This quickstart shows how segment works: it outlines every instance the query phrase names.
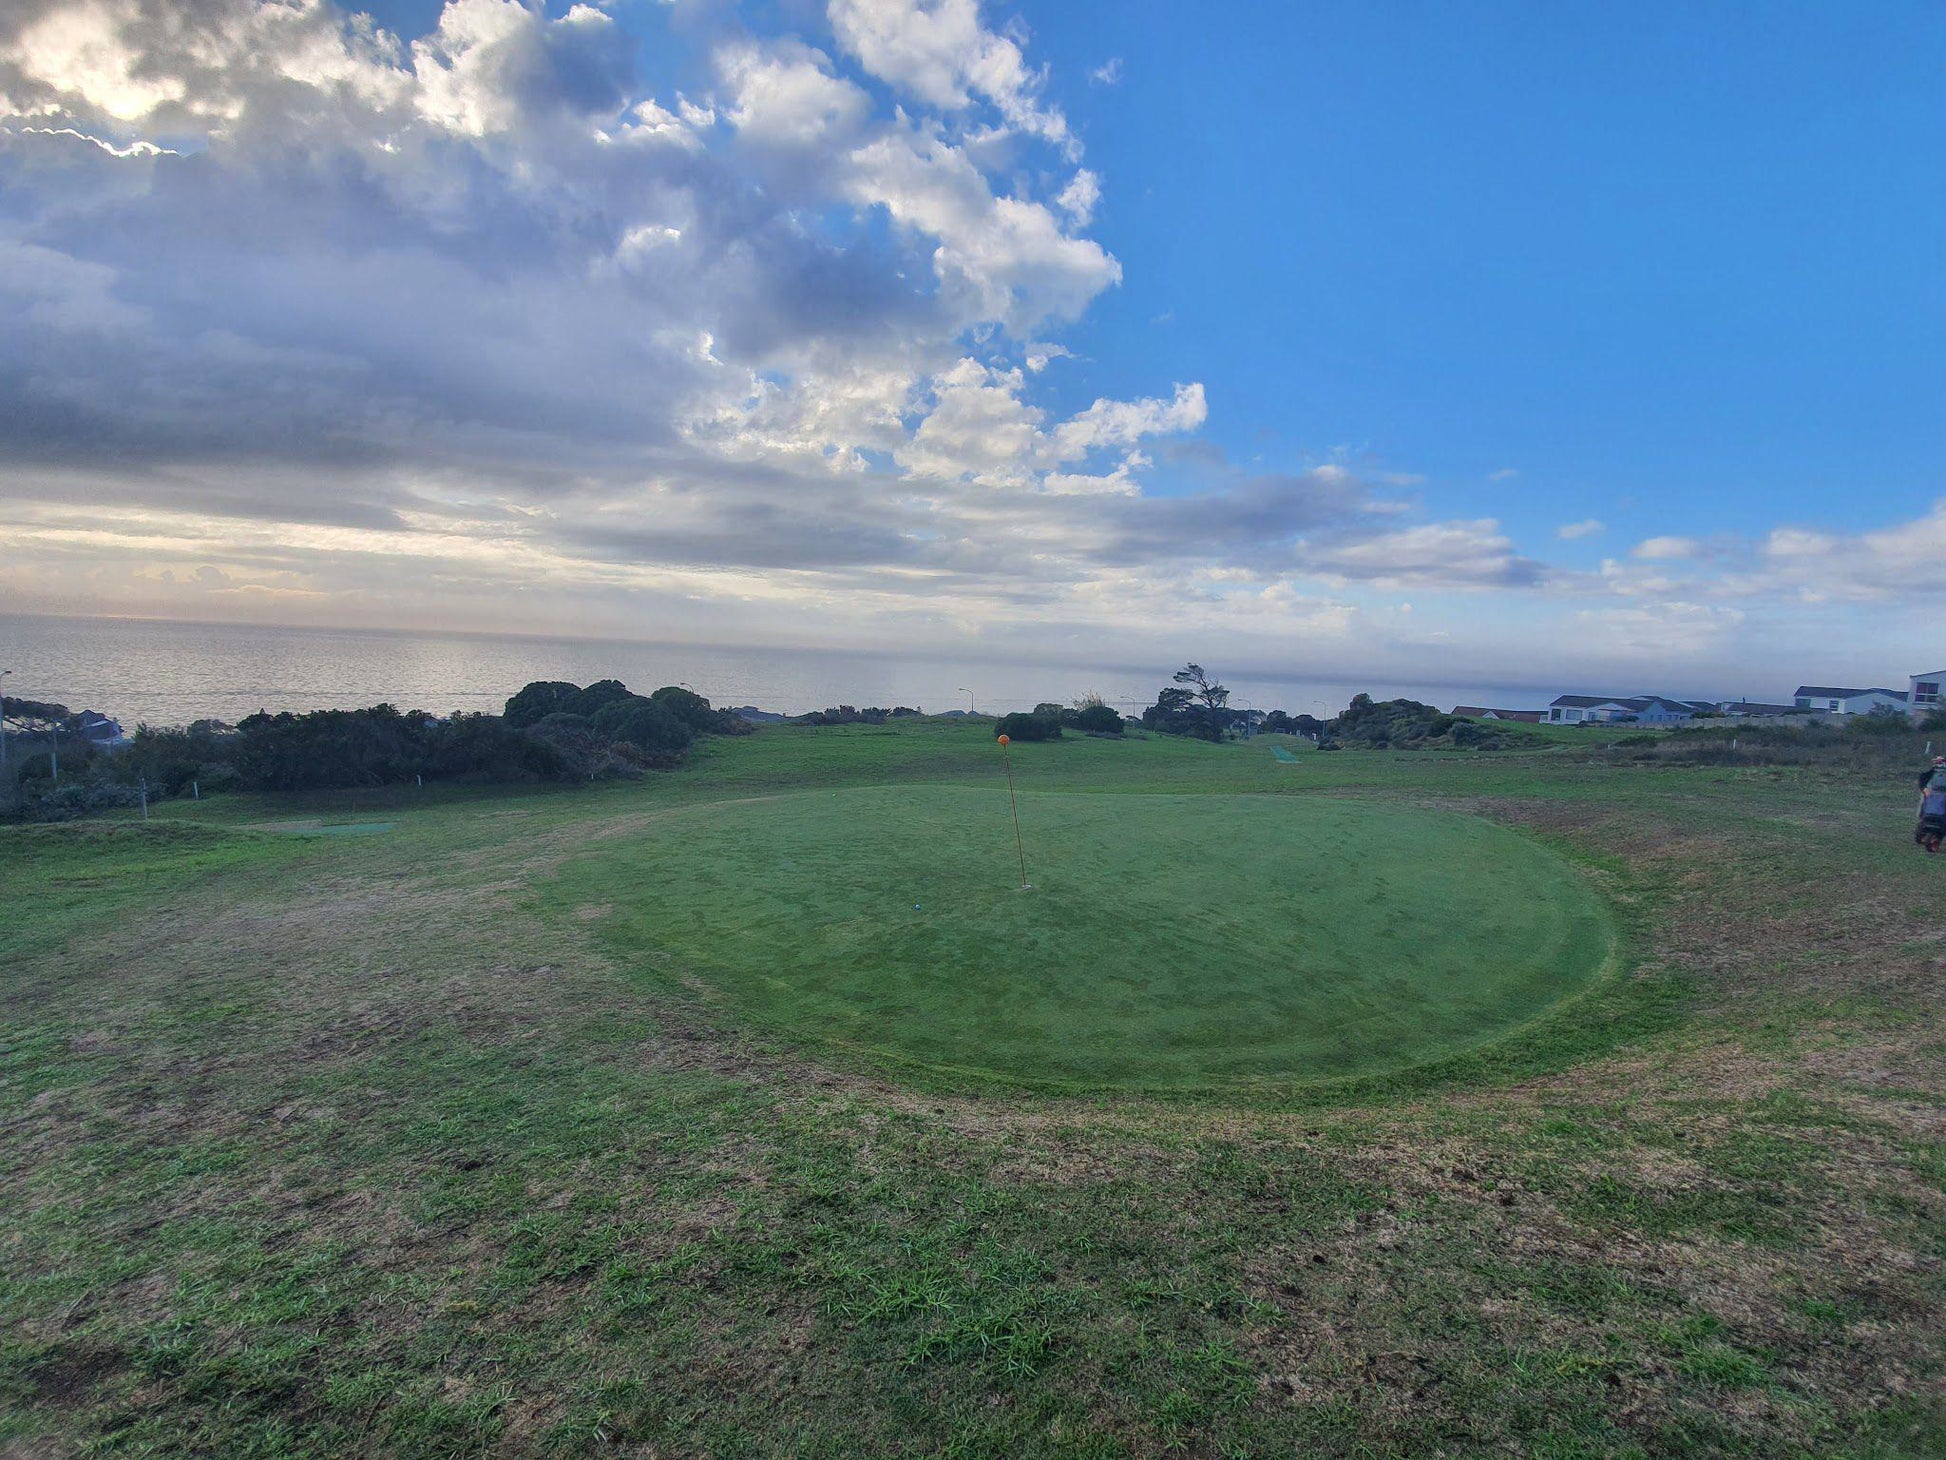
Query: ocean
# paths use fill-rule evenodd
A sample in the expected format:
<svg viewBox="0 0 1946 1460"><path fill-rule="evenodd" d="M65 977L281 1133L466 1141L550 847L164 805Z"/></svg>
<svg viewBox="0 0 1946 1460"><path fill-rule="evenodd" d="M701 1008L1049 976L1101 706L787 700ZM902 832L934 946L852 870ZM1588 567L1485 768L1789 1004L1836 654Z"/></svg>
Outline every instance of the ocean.
<svg viewBox="0 0 1946 1460"><path fill-rule="evenodd" d="M234 721L255 711L361 707L382 702L440 713L498 710L508 696L532 679L619 679L643 693L665 684L686 684L719 706L750 705L787 714L838 705L908 705L934 713L955 709L1001 712L1096 692L1126 711L1147 705L1178 666L1159 662L1151 667L1051 665L818 650L651 644L601 640L379 630L339 630L15 615L0 617L0 668L15 671L3 681L7 695L100 711L132 728L141 722L168 726L206 717ZM1546 703L1542 692L1455 685L1386 683L1333 684L1301 677L1223 674L1220 660L1211 663L1239 705L1327 716L1361 690L1383 697L1404 693L1449 708L1454 701L1523 707Z"/></svg>

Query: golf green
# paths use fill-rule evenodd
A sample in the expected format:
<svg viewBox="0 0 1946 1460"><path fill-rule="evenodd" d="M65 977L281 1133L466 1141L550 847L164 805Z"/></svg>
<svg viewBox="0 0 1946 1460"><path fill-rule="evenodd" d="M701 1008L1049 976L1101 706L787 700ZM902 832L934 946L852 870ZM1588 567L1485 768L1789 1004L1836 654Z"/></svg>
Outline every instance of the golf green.
<svg viewBox="0 0 1946 1460"><path fill-rule="evenodd" d="M1022 890L1005 789L908 786L812 792L683 808L566 866L552 896L643 975L702 994L722 1016L776 1033L957 1072L1106 1086L1184 1087L1247 1080L1305 1080L1393 1069L1473 1046L1529 1018L1588 982L1606 962L1614 936L1602 902L1563 859L1531 839L1482 819L1397 804L1307 796L1023 794L1019 810L1032 889Z"/></svg>

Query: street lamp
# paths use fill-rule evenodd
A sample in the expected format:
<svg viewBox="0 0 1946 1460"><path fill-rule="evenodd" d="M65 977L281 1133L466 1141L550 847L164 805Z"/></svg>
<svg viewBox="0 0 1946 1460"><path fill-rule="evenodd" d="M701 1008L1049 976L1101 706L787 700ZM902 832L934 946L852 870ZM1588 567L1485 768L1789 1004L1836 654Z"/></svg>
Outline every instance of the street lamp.
<svg viewBox="0 0 1946 1460"><path fill-rule="evenodd" d="M974 713L973 704L973 692L966 687L958 687L959 692L968 694L968 702L967 713L970 715Z"/></svg>

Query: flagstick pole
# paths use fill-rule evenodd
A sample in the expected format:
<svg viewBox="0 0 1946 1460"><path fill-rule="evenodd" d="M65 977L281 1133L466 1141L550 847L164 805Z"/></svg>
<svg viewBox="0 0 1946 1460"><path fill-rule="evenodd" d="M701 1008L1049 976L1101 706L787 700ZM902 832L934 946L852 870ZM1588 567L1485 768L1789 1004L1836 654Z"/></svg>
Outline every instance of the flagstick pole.
<svg viewBox="0 0 1946 1460"><path fill-rule="evenodd" d="M1021 836L1013 777L1011 773L1010 744L1008 736L1001 736L1000 740L1009 788L1010 808L1016 833L1016 839L1021 875L1021 890L1029 890L1024 854L1024 843Z"/></svg>

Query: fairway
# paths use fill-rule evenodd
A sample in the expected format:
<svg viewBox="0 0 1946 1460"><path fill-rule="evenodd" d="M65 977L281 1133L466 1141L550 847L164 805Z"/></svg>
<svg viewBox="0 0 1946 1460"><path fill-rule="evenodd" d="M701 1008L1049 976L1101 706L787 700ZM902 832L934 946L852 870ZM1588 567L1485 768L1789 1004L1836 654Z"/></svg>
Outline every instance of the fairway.
<svg viewBox="0 0 1946 1460"><path fill-rule="evenodd" d="M558 911L589 924L630 969L661 986L701 993L718 1016L770 1032L962 1074L1092 1086L1174 1088L1253 1080L1304 1081L1374 1072L1426 1061L1491 1039L1584 985L1607 961L1613 932L1601 902L1565 860L1528 838L1479 818L1386 802L1323 797L1036 793L1021 797L1032 890L1022 892L1005 795L980 788L897 786L793 794L682 809L569 864L547 895Z"/></svg>

